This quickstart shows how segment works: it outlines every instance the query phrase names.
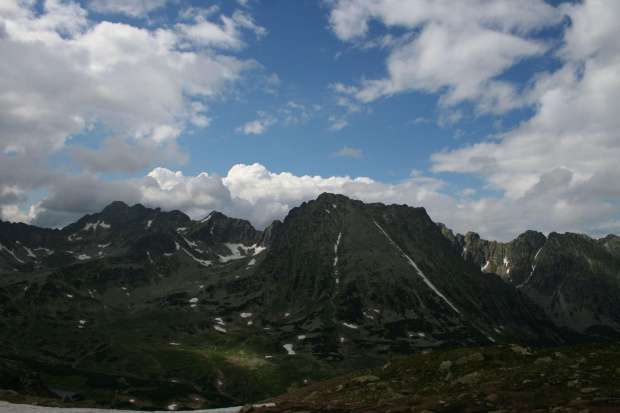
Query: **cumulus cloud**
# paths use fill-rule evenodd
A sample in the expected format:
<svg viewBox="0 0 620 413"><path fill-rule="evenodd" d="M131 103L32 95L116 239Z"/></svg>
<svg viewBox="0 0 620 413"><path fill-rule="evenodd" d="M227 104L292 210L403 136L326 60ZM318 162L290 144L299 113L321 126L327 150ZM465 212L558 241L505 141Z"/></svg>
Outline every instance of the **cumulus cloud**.
<svg viewBox="0 0 620 413"><path fill-rule="evenodd" d="M54 0L46 0L41 9L32 1L0 2L0 148L5 155L0 163L0 192L17 185L23 190L34 190L47 186L64 174L49 167L48 156L67 155L88 172L131 172L152 167L155 162L172 162L183 165L188 156L176 142L181 133L208 126L211 120L207 115L207 101L222 98L236 82L259 66L256 62L216 52L212 47L240 49L244 46L243 38L248 32L260 37L266 33L245 12L234 12L232 16L217 15L217 9L206 10L200 17L181 26L153 29L106 21L95 22L88 19L88 11L77 3ZM103 2L94 0L86 4L93 10L140 16L164 5L164 1ZM214 20L212 32L202 31L198 39L190 34L209 23L210 17Z"/></svg>
<svg viewBox="0 0 620 413"><path fill-rule="evenodd" d="M441 93L440 104L446 108L468 101L474 102L480 112L502 113L531 102L511 84L496 77L524 59L541 55L548 50L548 45L530 35L543 28L558 24L564 18L560 11L539 0L529 0L520 2L506 1L469 0L456 2L427 0L405 1L373 0L340 0L334 2L330 15L331 28L338 38L344 41L364 41L369 32L369 22L378 21L390 29L397 28L406 30L404 35L390 35L379 42L372 40L365 42L370 45L379 44L390 49L386 64L387 75L382 78L362 80L360 87L340 86L340 92L353 95L361 102L370 102L380 98L411 91L421 91L429 93Z"/></svg>
<svg viewBox="0 0 620 413"><path fill-rule="evenodd" d="M166 0L91 0L88 4L88 8L91 10L103 13L116 13L125 14L134 17L143 17L147 15L151 12L162 7L166 4Z"/></svg>
<svg viewBox="0 0 620 413"><path fill-rule="evenodd" d="M620 47L617 41L620 31L616 23L620 15L620 6L601 1L593 0L564 7L572 22L565 34L565 45L559 53L563 60L563 66L555 72L540 76L534 87L539 98L537 113L514 130L499 136L495 140L476 143L454 150L437 153L431 156L433 172L453 172L477 174L486 180L488 187L502 192L506 196L498 202L508 211L522 211L530 216L530 222L540 221L542 226L573 229L585 224L595 226L597 221L611 216L618 209L613 201L620 197L617 183L620 178L620 141L617 136L620 124L616 109L620 103ZM488 217L492 205L480 205L480 211Z"/></svg>
<svg viewBox="0 0 620 413"><path fill-rule="evenodd" d="M351 157L360 159L363 155L362 150L348 147L349 146L344 146L342 149L337 152L330 154L330 156L335 157Z"/></svg>
<svg viewBox="0 0 620 413"><path fill-rule="evenodd" d="M246 135L253 134L263 134L267 129L269 127L277 123L277 119L269 115L263 114L262 118L251 121L235 129L237 133L242 133Z"/></svg>

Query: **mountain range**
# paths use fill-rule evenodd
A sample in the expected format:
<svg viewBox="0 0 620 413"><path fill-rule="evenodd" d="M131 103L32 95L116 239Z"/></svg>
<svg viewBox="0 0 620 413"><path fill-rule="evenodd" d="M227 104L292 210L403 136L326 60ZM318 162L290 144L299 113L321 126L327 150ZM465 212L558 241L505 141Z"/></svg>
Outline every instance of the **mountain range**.
<svg viewBox="0 0 620 413"><path fill-rule="evenodd" d="M446 226L433 222L424 209L400 205L366 204L340 195L324 194L291 210L283 222L276 221L260 232L247 221L214 212L197 222L182 213L114 202L99 213L88 215L60 230L0 221L0 356L25 363L42 373L51 387L70 390L103 405L130 408L207 408L255 401L353 370L377 366L396 357L442 348L479 347L511 342L538 347L616 340L620 337L620 237L612 235L598 241L581 234L544 234L528 231L509 243L482 240L476 233L454 235Z"/></svg>

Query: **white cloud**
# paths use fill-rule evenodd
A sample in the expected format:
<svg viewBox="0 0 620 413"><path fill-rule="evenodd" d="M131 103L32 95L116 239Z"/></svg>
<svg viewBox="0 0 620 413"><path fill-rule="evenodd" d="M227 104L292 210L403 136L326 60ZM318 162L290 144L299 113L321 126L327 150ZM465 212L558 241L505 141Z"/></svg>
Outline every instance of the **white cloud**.
<svg viewBox="0 0 620 413"><path fill-rule="evenodd" d="M362 158L362 150L348 147L349 146L344 146L342 149L337 152L330 154L330 156L335 157L345 157Z"/></svg>
<svg viewBox="0 0 620 413"><path fill-rule="evenodd" d="M91 0L88 4L88 9L102 13L119 13L128 15L134 17L144 17L153 11L162 7L166 4L166 0Z"/></svg>
<svg viewBox="0 0 620 413"><path fill-rule="evenodd" d="M328 119L331 124L329 127L329 130L334 131L338 131L344 128L348 125L348 121L346 119L332 115L328 118Z"/></svg>
<svg viewBox="0 0 620 413"><path fill-rule="evenodd" d="M492 203L480 204L480 212L488 217L499 204L525 225L576 230L582 225L596 226L599 220L611 217L618 210L612 201L620 198L620 188L617 183L620 179L620 142L618 135L620 124L616 109L620 106L620 49L615 39L620 38L620 29L616 23L620 16L620 5L593 0L564 7L573 22L565 34L565 44L560 53L564 60L562 68L555 72L539 78L534 86L538 98L536 114L513 131L501 135L496 140L467 145L460 149L432 154L433 172L475 173L486 180L488 187L504 194L504 198Z"/></svg>
<svg viewBox="0 0 620 413"><path fill-rule="evenodd" d="M474 101L479 112L502 113L530 102L526 96L521 96L512 84L495 78L523 59L541 55L549 49L547 45L528 35L535 31L561 22L562 12L538 0L530 0L519 2L505 0L492 2L481 0L451 1L419 0L411 1L365 0L359 1L341 0L334 3L330 15L331 27L339 39L346 41L355 41L368 36L368 22L377 20L389 28L404 28L407 33L399 37L389 36L387 43L384 38L379 44L383 47L392 47L386 62L387 76L376 79L363 79L360 87L338 85L337 92L351 94L363 103L405 92L418 91L441 94L440 104L446 108L468 101ZM370 40L373 45L378 42Z"/></svg>
<svg viewBox="0 0 620 413"><path fill-rule="evenodd" d="M44 187L65 174L51 169L47 156L66 153L87 170L96 173L110 171L130 172L151 167L156 162L184 163L188 157L177 145L177 138L191 127L207 127L210 121L204 101L219 99L246 74L258 67L256 62L216 53L204 45L209 43L203 35L200 49L177 28L160 28L152 30L121 23L89 21L87 11L76 3L47 0L41 12L35 11L35 2L0 2L0 49L0 149L7 154L0 163L0 187L19 185L25 191ZM222 26L229 29L228 41L240 46L247 31L262 37L264 30L254 24L248 15L237 11L232 17L221 16ZM137 13L146 13L163 2L122 2ZM94 128L107 135L85 147L84 139ZM107 11L121 7L119 2L106 2ZM198 27L200 23L188 23L185 28ZM90 7L102 6L102 2L91 2ZM206 10L204 14L210 16L218 10ZM220 41L216 33L212 43Z"/></svg>
<svg viewBox="0 0 620 413"><path fill-rule="evenodd" d="M240 126L235 129L237 133L242 133L246 135L253 134L263 134L267 129L269 127L277 123L277 119L264 113L262 118L247 123L242 126Z"/></svg>
<svg viewBox="0 0 620 413"><path fill-rule="evenodd" d="M245 29L254 32L256 36L261 37L267 34L266 29L255 24L251 16L243 11L238 10L230 17L224 15L220 16L221 23L219 24L210 21L204 16L199 14L195 16L192 24L187 24L179 23L176 26L185 36L195 43L203 46L237 50L245 47L245 43L242 39L241 34L241 29Z"/></svg>

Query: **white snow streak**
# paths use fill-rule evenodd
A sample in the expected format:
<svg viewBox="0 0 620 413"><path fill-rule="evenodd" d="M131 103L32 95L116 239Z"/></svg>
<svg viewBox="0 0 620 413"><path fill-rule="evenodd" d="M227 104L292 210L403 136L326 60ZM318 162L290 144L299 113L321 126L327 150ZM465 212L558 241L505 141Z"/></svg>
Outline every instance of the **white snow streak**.
<svg viewBox="0 0 620 413"><path fill-rule="evenodd" d="M345 323L343 323L344 326L351 329L358 329L358 326L353 324Z"/></svg>
<svg viewBox="0 0 620 413"><path fill-rule="evenodd" d="M105 229L109 229L110 227L110 225L105 223L104 221L98 221L95 223L87 223L83 229L82 231L87 231L91 229L93 229L93 232L95 232L98 226L100 226Z"/></svg>
<svg viewBox="0 0 620 413"><path fill-rule="evenodd" d="M183 251L187 253L192 259L204 266L209 266L211 265L211 261L206 260L202 260L195 257L189 252L184 248L183 247Z"/></svg>
<svg viewBox="0 0 620 413"><path fill-rule="evenodd" d="M459 310L440 292L437 289L426 277L413 260L406 254L402 250L388 235L377 223L373 221L379 229L388 239L403 255L408 261L412 267L416 270L418 274L426 284L456 312L459 314L461 314Z"/></svg>
<svg viewBox="0 0 620 413"><path fill-rule="evenodd" d="M222 327L218 325L215 325L214 328L218 331L224 333L226 333L226 329L225 329Z"/></svg>
<svg viewBox="0 0 620 413"><path fill-rule="evenodd" d="M295 355L296 353L293 349L293 345L291 344L286 344L282 347L287 351L288 355Z"/></svg>
<svg viewBox="0 0 620 413"><path fill-rule="evenodd" d="M6 251L13 256L14 259L21 263L26 263L15 256L15 255L12 251L5 247L1 244L0 245L0 250L4 249Z"/></svg>
<svg viewBox="0 0 620 413"><path fill-rule="evenodd" d="M246 246L242 244L226 243L225 244L229 249L233 255L223 256L219 256L220 261L227 262L231 260L235 260L258 254L267 248L255 244L251 246ZM251 250L254 250L253 254L250 253Z"/></svg>

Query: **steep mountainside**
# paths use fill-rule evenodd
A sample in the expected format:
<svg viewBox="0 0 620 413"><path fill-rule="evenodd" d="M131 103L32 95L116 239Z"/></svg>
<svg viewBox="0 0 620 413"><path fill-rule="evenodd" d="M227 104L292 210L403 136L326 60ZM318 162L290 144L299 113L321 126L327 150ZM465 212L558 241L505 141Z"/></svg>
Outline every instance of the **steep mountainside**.
<svg viewBox="0 0 620 413"><path fill-rule="evenodd" d="M538 232L528 231L509 243L482 240L477 234L471 232L464 236L458 234L454 237L444 227L444 232L467 261L474 263L484 272L500 275L505 281L526 294L541 306L555 323L595 336L598 335L616 340L620 338L620 237L612 235L596 241L586 235L569 233L564 234L552 233L547 237Z"/></svg>
<svg viewBox="0 0 620 413"><path fill-rule="evenodd" d="M164 407L193 408L223 406L256 400L344 372L377 365L398 356L432 348L481 346L513 342L537 346L559 345L591 339L572 330L569 321L557 327L546 312L527 295L497 275L480 272L480 262L463 259L459 236L446 237L449 231L434 224L423 208L364 203L327 193L292 210L283 222L277 221L261 232L247 222L214 212L200 221L192 221L184 214L117 202L58 231L0 222L0 355L31 364L54 387L77 392L101 405L143 408ZM534 238L520 247L524 257L536 258L537 242ZM618 260L616 239L608 239L607 244L613 260ZM511 276L517 261L509 254ZM498 243L496 256L503 257ZM544 250L537 259L552 253Z"/></svg>

